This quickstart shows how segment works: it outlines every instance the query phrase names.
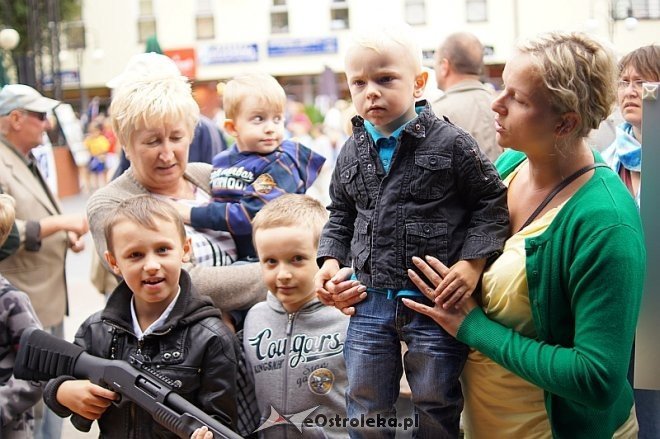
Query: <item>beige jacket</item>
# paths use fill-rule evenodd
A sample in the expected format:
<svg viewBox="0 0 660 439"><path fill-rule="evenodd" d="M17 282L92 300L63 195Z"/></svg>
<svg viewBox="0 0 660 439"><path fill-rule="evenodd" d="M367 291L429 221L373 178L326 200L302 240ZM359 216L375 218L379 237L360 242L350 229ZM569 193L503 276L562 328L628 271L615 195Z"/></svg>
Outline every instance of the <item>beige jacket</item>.
<svg viewBox="0 0 660 439"><path fill-rule="evenodd" d="M38 221L45 217L61 214L61 209L57 200L52 194L29 169L26 159L4 137L0 136L0 185L5 193L10 195L16 200L16 224L19 230L20 246L16 252L4 260L0 262L0 272L17 288L27 293L38 316L44 327L50 327L61 323L67 310L67 289L65 273L65 260L68 247L67 232L61 231L43 239L38 251L29 251L25 247L27 221Z"/></svg>
<svg viewBox="0 0 660 439"><path fill-rule="evenodd" d="M196 290L201 294L210 296L216 305L224 311L230 311L238 309L247 309L257 302L265 300L267 291L262 279L259 264L246 264L220 267L188 266L184 267L189 272ZM87 202L87 214L91 233L98 253L101 257L107 249L104 235L103 226L108 215L121 201L132 196L149 193L146 188L136 181L130 167L122 175L94 193ZM183 177L209 194L209 178L213 166L205 163L189 163Z"/></svg>
<svg viewBox="0 0 660 439"><path fill-rule="evenodd" d="M495 97L494 92L482 83L476 80L465 80L447 89L443 95L432 103L432 109L438 117L446 116L452 123L466 131L474 137L484 154L493 162L502 152L502 148L497 144L495 136L494 113L491 109L491 104Z"/></svg>

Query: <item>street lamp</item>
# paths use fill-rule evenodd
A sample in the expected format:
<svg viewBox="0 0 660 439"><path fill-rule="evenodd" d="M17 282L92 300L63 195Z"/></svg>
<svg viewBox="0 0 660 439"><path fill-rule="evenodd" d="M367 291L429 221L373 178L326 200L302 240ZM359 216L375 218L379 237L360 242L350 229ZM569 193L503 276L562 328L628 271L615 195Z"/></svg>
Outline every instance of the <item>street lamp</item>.
<svg viewBox="0 0 660 439"><path fill-rule="evenodd" d="M10 52L16 47L20 41L20 37L17 31L12 28L6 28L1 30L0 31L0 47L3 51L0 60L0 84L3 85L10 82L9 76L6 72L4 66L4 60L8 56L11 61L11 56ZM12 63L9 65L13 65L13 61Z"/></svg>

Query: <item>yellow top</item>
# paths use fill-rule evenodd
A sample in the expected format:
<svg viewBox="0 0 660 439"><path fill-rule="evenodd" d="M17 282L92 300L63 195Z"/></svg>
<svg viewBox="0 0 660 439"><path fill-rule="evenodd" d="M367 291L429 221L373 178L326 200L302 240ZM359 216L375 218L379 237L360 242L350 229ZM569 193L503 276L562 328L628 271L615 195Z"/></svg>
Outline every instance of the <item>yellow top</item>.
<svg viewBox="0 0 660 439"><path fill-rule="evenodd" d="M544 402L543 390L528 382L494 362L476 350L471 350L462 377L465 406L463 414L463 421L466 438L528 438L532 439L552 437ZM552 209L506 241L502 255L483 273L482 288L483 311L492 319L529 337L534 338L536 334L532 319L526 275L526 257L524 245L525 239L543 233L563 206L559 206ZM503 181L507 185L518 171L514 171Z"/></svg>
<svg viewBox="0 0 660 439"><path fill-rule="evenodd" d="M110 143L106 137L102 135L98 135L96 136L90 136L85 139L84 143L90 152L91 156L97 157L101 156L107 153L110 147Z"/></svg>
<svg viewBox="0 0 660 439"><path fill-rule="evenodd" d="M543 390L499 365L481 353L472 349L470 353L461 378L465 402L463 421L466 438L475 439L486 438L491 439L504 438L508 439L523 438L528 439L551 438L552 434L545 407ZM536 337L529 301L526 268L525 239L539 235L544 232L564 205L564 203L547 212L507 240L502 255L483 273L482 288L483 311L493 320L530 338ZM633 408L631 416L614 437L636 431L636 419ZM517 169L503 181L507 186L517 173Z"/></svg>

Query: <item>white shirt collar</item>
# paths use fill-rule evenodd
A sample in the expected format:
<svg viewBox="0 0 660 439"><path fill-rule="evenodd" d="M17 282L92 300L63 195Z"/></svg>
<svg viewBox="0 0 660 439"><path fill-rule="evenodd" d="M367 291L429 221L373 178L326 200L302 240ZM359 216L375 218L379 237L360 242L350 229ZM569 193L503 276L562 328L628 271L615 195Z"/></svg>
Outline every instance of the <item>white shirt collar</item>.
<svg viewBox="0 0 660 439"><path fill-rule="evenodd" d="M134 295L131 299L130 305L132 320L134 334L136 335L138 339L142 339L143 337L152 333L163 327L165 321L170 314L179 296L181 291L180 285L175 297L170 303L160 316L143 332L139 324L135 310L134 299Z"/></svg>

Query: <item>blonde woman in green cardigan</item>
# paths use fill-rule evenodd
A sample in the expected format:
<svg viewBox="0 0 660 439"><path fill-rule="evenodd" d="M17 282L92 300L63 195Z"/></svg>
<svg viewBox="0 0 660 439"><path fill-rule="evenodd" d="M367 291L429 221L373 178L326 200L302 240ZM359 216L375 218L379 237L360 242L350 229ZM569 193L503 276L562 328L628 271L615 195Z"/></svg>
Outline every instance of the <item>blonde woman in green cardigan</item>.
<svg viewBox="0 0 660 439"><path fill-rule="evenodd" d="M503 70L504 89L491 106L496 113L497 141L507 149L496 164L507 187L512 233L501 256L483 273L481 307L471 298L454 305L435 293L453 281L443 277L449 270L433 257L413 258L425 279L411 271L410 278L435 303L434 307L404 300L406 305L433 318L442 327L472 348L463 376L465 399L464 417L466 437L481 438L589 438L636 437L638 430L631 389L626 377L644 280L645 254L641 225L634 201L620 180L583 141L588 132L609 114L616 95L614 58L600 45L585 35L552 33L522 44Z"/></svg>
<svg viewBox="0 0 660 439"><path fill-rule="evenodd" d="M612 54L583 34L547 34L521 45L503 72L505 88L494 102L498 144L509 149L495 163L508 189L508 204L513 232L501 254L483 274L480 307L472 297L452 304L436 293L453 284L447 268L431 255L413 259L420 272L409 271L409 276L430 300L427 305L403 299L407 306L431 317L447 331L472 348L462 376L465 407L463 414L466 438L629 438L638 436L632 391L626 377L644 280L645 254L641 225L634 201L620 180L584 142L585 135L608 115L615 99L615 66ZM353 281L341 281L339 276L323 285L332 296L319 295L321 300L351 314L355 312L354 304L366 298Z"/></svg>

